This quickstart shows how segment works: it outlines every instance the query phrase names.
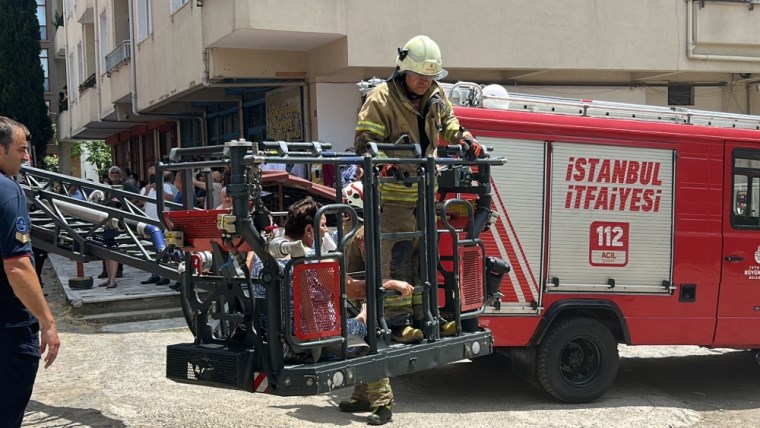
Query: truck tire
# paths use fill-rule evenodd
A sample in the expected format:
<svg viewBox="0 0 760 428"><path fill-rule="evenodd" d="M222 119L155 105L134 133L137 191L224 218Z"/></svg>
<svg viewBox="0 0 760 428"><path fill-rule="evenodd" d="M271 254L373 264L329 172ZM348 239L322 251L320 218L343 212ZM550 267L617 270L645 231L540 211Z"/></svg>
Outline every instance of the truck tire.
<svg viewBox="0 0 760 428"><path fill-rule="evenodd" d="M536 357L536 381L549 394L561 401L569 403L583 403L593 401L605 393L615 380L619 366L619 357L616 339L607 327L592 318L568 318L560 321L551 328L538 347Z"/></svg>

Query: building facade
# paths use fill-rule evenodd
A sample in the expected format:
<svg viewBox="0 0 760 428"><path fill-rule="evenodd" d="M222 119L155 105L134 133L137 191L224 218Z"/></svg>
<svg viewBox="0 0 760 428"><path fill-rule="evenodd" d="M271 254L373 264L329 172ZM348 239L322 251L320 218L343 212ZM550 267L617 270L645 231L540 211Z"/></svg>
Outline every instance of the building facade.
<svg viewBox="0 0 760 428"><path fill-rule="evenodd" d="M428 34L442 47L448 82L467 81L504 84L510 92L552 95L658 105L684 105L699 109L760 115L760 5L758 0L671 0L550 2L543 0L441 0L434 3L418 0L391 0L381 3L364 0L57 0L65 25L55 33L55 66L63 78L55 91L68 84L69 107L58 115L58 136L63 141L102 139L113 145L116 163L144 174L146 167L165 157L172 147L220 144L234 138L330 142L337 151L351 146L356 115L360 104L357 81L391 75L398 47L417 34Z"/></svg>
<svg viewBox="0 0 760 428"><path fill-rule="evenodd" d="M54 89L61 87L57 77L56 69L53 65L52 53L53 49L53 38L56 31L56 22L52 0L35 0L37 8L37 17L40 29L40 50L39 57L44 76L43 87L43 96L48 109L48 113L55 124L56 122L59 109L58 94ZM57 153L57 147L54 140L47 146L47 153ZM33 154L35 165L39 160L35 153Z"/></svg>

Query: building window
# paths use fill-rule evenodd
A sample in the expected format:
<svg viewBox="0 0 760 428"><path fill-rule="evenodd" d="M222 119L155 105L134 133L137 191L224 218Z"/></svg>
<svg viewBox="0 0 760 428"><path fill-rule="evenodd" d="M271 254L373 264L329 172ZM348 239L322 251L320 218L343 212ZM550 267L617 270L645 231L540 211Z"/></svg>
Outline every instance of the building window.
<svg viewBox="0 0 760 428"><path fill-rule="evenodd" d="M220 124L221 128L220 131L221 143L240 138L240 133L238 127L238 109L233 110L235 111L220 113Z"/></svg>
<svg viewBox="0 0 760 428"><path fill-rule="evenodd" d="M240 131L238 118L239 110L235 105L228 104L218 104L210 110L207 110L207 115L208 145L219 145L231 140L240 138Z"/></svg>
<svg viewBox="0 0 760 428"><path fill-rule="evenodd" d="M77 67L78 65L77 74L77 83L79 84L83 83L86 78L84 58L83 46L81 41L77 43L77 47L76 51L77 55Z"/></svg>
<svg viewBox="0 0 760 428"><path fill-rule="evenodd" d="M684 84L668 84L668 105L677 106L689 106L694 105L694 88L692 85Z"/></svg>
<svg viewBox="0 0 760 428"><path fill-rule="evenodd" d="M40 28L40 40L48 40L47 31L47 24L46 11L45 0L36 0L37 8L37 16Z"/></svg>
<svg viewBox="0 0 760 428"><path fill-rule="evenodd" d="M78 82L76 66L73 50L69 52L68 61L66 61L67 74L68 78L68 83L67 87L71 87L72 89L68 96L69 99L73 101L78 98L78 92L76 89L78 86Z"/></svg>
<svg viewBox="0 0 760 428"><path fill-rule="evenodd" d="M43 85L44 89L44 92L50 92L49 77L49 70L48 49L41 49L39 54L41 66L43 71L44 77Z"/></svg>
<svg viewBox="0 0 760 428"><path fill-rule="evenodd" d="M150 0L137 0L136 4L137 10L137 42L140 42L144 40L152 34L152 25L151 2Z"/></svg>
<svg viewBox="0 0 760 428"><path fill-rule="evenodd" d="M64 85L59 93L58 106L58 111L60 112L67 111L68 109L68 89L67 85Z"/></svg>
<svg viewBox="0 0 760 428"><path fill-rule="evenodd" d="M259 142L264 140L266 129L266 107L263 96L261 98L245 103L244 106L245 138L250 141L254 141Z"/></svg>
<svg viewBox="0 0 760 428"><path fill-rule="evenodd" d="M173 14L183 6L188 3L188 0L171 0L170 7L170 13Z"/></svg>
<svg viewBox="0 0 760 428"><path fill-rule="evenodd" d="M108 37L108 22L107 17L105 9L100 15L99 20L99 36L100 66L100 70L102 74L106 74L106 57L110 51L110 45Z"/></svg>

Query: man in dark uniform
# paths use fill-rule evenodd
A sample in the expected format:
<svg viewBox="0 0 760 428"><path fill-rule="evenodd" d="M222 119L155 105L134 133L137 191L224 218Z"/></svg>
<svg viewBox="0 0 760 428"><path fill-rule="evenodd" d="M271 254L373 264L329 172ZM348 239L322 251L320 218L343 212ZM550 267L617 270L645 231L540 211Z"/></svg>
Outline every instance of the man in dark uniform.
<svg viewBox="0 0 760 428"><path fill-rule="evenodd" d="M29 133L26 126L0 115L0 189L0 266L0 365L0 427L21 427L25 409L31 396L41 354L47 353L44 359L46 368L52 364L57 356L60 344L55 321L43 295L32 260L32 247L30 241L31 225L25 198L20 187L12 178L20 172L22 164L29 160Z"/></svg>

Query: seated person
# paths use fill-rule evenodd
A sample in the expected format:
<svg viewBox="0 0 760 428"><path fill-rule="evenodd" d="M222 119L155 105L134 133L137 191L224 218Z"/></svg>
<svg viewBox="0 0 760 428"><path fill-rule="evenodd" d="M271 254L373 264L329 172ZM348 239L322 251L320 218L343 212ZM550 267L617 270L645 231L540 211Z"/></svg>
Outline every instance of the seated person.
<svg viewBox="0 0 760 428"><path fill-rule="evenodd" d="M424 335L421 329L413 327L413 299L414 287L405 281L385 278L383 282L383 289L398 291L399 295L388 295L384 297L384 317L387 325L392 331L392 339L397 342L404 343L415 343L421 341ZM347 243L344 251L346 268L348 272L360 272L365 270L365 234L363 223ZM363 212L363 186L361 182L353 182L343 188L343 202L353 207L360 217ZM365 299L365 284L363 280L357 280L350 278L346 282L347 297L354 299ZM344 231L348 228L350 218L345 218Z"/></svg>
<svg viewBox="0 0 760 428"><path fill-rule="evenodd" d="M232 207L232 199L229 195L227 191L227 187L225 186L224 186L221 191L221 204L216 207L216 209L231 209Z"/></svg>
<svg viewBox="0 0 760 428"><path fill-rule="evenodd" d="M286 239L290 241L301 241L305 247L312 248L317 234L313 228L313 223L316 213L320 206L314 199L308 197L291 205L284 228ZM355 318L347 319L347 334L354 337L365 338L367 333L366 320L366 308L363 307L361 312ZM263 263L260 258L254 257L252 269L252 277L258 278L263 268ZM256 298L266 298L265 288L257 282L253 287L253 293ZM329 236L329 231L326 225L326 218L322 217L321 236ZM303 357L291 352L286 352L286 359L301 361ZM311 284L315 294L322 291L331 292L317 283ZM289 258L278 259L278 261L282 270L288 262ZM267 323L266 317L262 313L261 324L262 328L266 329ZM293 319L294 304L291 297L290 306L290 312L291 322ZM331 307L330 311L335 315L339 308ZM313 249L308 255L313 254ZM318 360L318 357L313 359Z"/></svg>
<svg viewBox="0 0 760 428"><path fill-rule="evenodd" d="M302 241L307 248L313 248L315 235L313 228L313 223L316 213L320 206L313 198L307 197L291 205L284 228L285 238L291 241ZM349 335L365 337L367 333L366 326L366 307L362 306L361 312L354 318L347 320L347 329ZM403 298L410 299L413 291L413 286L405 281L395 280L384 280L382 287L387 290L396 290ZM347 282L347 294L350 299L358 299L365 297L365 280L358 280L348 277ZM263 261L249 253L249 263L252 258L252 277L258 277L263 267ZM323 242L331 239L326 223L326 217L322 217L320 230ZM255 298L265 298L265 288L260 284L254 284L253 290ZM278 259L282 269L288 263L288 258ZM266 320L262 319L262 327L266 328ZM293 303L291 300L291 320L292 318Z"/></svg>

